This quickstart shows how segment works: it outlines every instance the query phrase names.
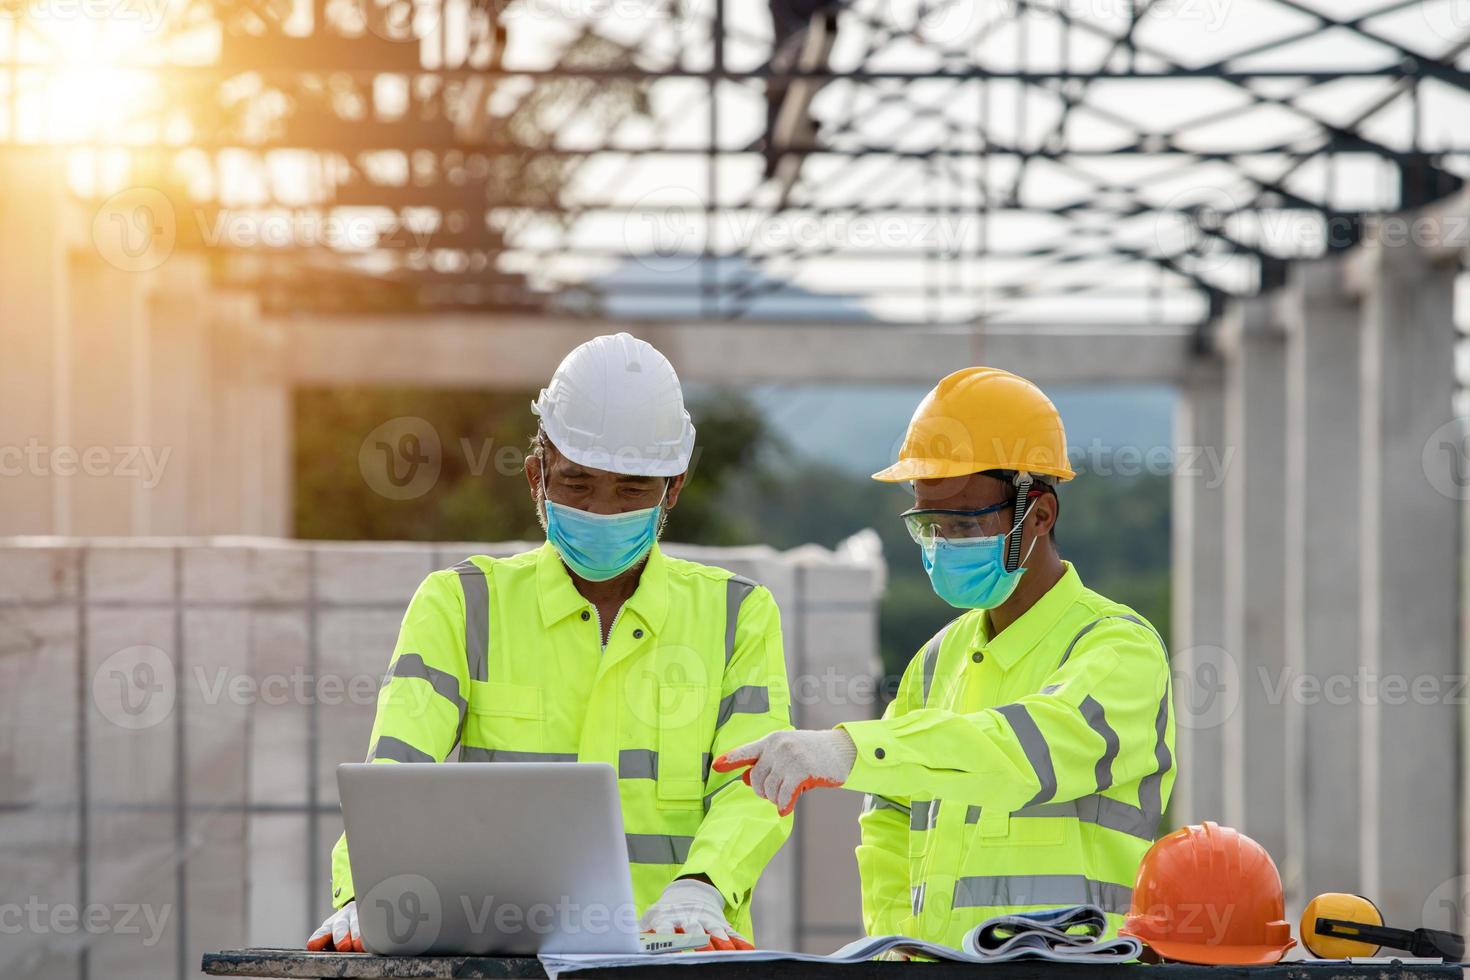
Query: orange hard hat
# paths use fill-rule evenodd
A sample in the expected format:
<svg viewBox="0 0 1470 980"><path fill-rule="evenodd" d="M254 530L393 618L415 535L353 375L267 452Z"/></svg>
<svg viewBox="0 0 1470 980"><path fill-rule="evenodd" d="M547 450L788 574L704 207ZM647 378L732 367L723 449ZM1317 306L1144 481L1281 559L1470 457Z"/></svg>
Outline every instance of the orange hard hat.
<svg viewBox="0 0 1470 980"><path fill-rule="evenodd" d="M1178 829L1155 842L1141 861L1132 896L1132 905L1119 933L1137 938L1166 960L1209 965L1260 965L1276 963L1295 943L1285 917L1283 891L1278 870L1264 847L1234 829L1207 822Z"/></svg>

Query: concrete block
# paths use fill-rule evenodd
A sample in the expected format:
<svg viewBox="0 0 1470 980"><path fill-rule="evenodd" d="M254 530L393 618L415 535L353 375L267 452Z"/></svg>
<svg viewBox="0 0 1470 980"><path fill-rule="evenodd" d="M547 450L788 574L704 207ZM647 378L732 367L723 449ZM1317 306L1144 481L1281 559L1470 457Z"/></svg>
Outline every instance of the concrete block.
<svg viewBox="0 0 1470 980"><path fill-rule="evenodd" d="M246 885L244 946L288 948L301 944L325 916L330 905L319 900L308 905L306 892L308 822L304 814L252 815L247 820L247 861L244 879ZM325 860L320 869L322 874L328 873Z"/></svg>
<svg viewBox="0 0 1470 980"><path fill-rule="evenodd" d="M866 567L815 561L807 561L798 566L803 589L803 601L807 607L868 608L873 604L877 585L874 570Z"/></svg>
<svg viewBox="0 0 1470 980"><path fill-rule="evenodd" d="M0 944L0 976L41 980L67 980L81 977L78 934L53 928L51 911L78 908L80 901L78 810L68 807L41 806L33 810L8 810L0 813L0 868L4 868L5 884L0 904L20 906L8 915L6 940Z"/></svg>
<svg viewBox="0 0 1470 980"><path fill-rule="evenodd" d="M251 545L231 546L208 545L186 549L183 554L184 596L189 601L253 602L304 602L309 594L309 551L307 547L288 545L262 546Z"/></svg>
<svg viewBox="0 0 1470 980"><path fill-rule="evenodd" d="M314 548L316 567L316 594L319 601L357 604L379 602L396 607L401 613L421 582L436 566L432 549L417 545L356 545L316 544Z"/></svg>
<svg viewBox="0 0 1470 980"><path fill-rule="evenodd" d="M92 977L162 978L179 976L179 941L183 908L177 882L178 867L185 855L176 836L174 812L128 812L98 807L89 815L88 903L105 910L105 926L97 935L84 937L90 942L89 966Z"/></svg>
<svg viewBox="0 0 1470 980"><path fill-rule="evenodd" d="M20 905L17 933L9 930L0 944L0 976L67 980L80 975L79 934L67 928L66 917L79 905L80 885L76 690L78 675L76 612L74 606L0 607L0 755L6 759L0 771L0 903Z"/></svg>
<svg viewBox="0 0 1470 980"><path fill-rule="evenodd" d="M80 548L68 545L4 543L0 540L0 599L19 602L40 602L71 599L76 596L78 577ZM1 644L4 634L0 633Z"/></svg>
<svg viewBox="0 0 1470 980"><path fill-rule="evenodd" d="M187 817L187 837L189 849L185 866L187 913L181 921L185 931L185 963L189 974L194 973L204 953L247 946L248 860L245 815L236 813L194 811ZM305 936L297 936L295 946L304 943Z"/></svg>
<svg viewBox="0 0 1470 980"><path fill-rule="evenodd" d="M827 727L842 721L870 718L881 714L877 688L881 667L877 651L876 615L874 611L817 611L807 610L801 625L802 662L789 675L799 725L805 727Z"/></svg>
<svg viewBox="0 0 1470 980"><path fill-rule="evenodd" d="M169 545L120 543L103 542L88 547L85 553L85 586L88 600L130 600L172 602L176 596L176 549Z"/></svg>
<svg viewBox="0 0 1470 980"><path fill-rule="evenodd" d="M91 799L99 803L172 803L174 798L175 728L179 696L174 612L170 610L106 608L87 610L86 676L91 704L87 705L87 733L88 769Z"/></svg>
<svg viewBox="0 0 1470 980"><path fill-rule="evenodd" d="M403 610L354 609L344 610L323 609L318 616L318 666L316 679L319 741L318 764L318 790L321 800L332 805L337 802L335 766L342 762L361 762L366 756L376 705L376 695L396 641Z"/></svg>
<svg viewBox="0 0 1470 980"><path fill-rule="evenodd" d="M8 762L0 767L0 804L35 804L54 805L73 802L78 798L77 768L77 612L72 605L49 607L0 607L0 747Z"/></svg>
<svg viewBox="0 0 1470 980"><path fill-rule="evenodd" d="M755 936L753 941L759 946L768 948L795 949L797 944L796 885L796 850L792 847L789 840L769 863L756 884L752 905L752 917Z"/></svg>
<svg viewBox="0 0 1470 980"><path fill-rule="evenodd" d="M791 845L800 856L800 873L805 883L820 883L820 887L804 887L801 891L802 899L801 918L808 948L828 952L845 942L863 936L860 884L854 852L859 840L858 818L862 799L860 794L848 792L818 792L803 797L794 834L801 834Z"/></svg>
<svg viewBox="0 0 1470 980"><path fill-rule="evenodd" d="M189 802L243 804L247 798L247 778L251 768L249 728L254 706L264 698L291 697L290 689L278 686L277 679L255 677L249 666L251 612L241 609L189 610L184 613L183 681L179 700L184 719L185 775Z"/></svg>
<svg viewBox="0 0 1470 980"><path fill-rule="evenodd" d="M312 709L307 697L296 697L296 691L313 691L308 671L308 629L306 612L251 612L249 675L273 690L280 678L292 694L284 699L261 697L252 704L249 728L249 770L248 801L257 805L303 804L307 801L309 749L309 717Z"/></svg>

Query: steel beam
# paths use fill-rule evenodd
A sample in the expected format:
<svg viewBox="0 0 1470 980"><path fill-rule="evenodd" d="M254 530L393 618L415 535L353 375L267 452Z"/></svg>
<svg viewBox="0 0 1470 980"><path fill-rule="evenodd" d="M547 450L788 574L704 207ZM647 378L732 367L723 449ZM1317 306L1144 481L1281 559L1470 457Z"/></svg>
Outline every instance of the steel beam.
<svg viewBox="0 0 1470 980"><path fill-rule="evenodd" d="M983 363L1012 370L1043 384L1090 383L1171 383L1182 375L1192 343L1192 328L1137 329L1055 325L953 326L832 323L809 321L712 323L696 321L664 323L450 314L439 316L283 317L293 383L317 385L389 384L460 388L538 389L568 349L598 334L627 330L652 342L669 356L685 381L737 385L767 383L930 383L961 366Z"/></svg>

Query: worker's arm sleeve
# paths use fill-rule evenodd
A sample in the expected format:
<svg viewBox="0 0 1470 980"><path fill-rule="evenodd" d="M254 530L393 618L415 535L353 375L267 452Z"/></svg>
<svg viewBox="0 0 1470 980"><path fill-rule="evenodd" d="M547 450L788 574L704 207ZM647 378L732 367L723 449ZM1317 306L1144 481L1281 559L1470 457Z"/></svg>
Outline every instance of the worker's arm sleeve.
<svg viewBox="0 0 1470 980"><path fill-rule="evenodd" d="M871 936L898 934L903 931L902 924L910 911L910 889L908 855L908 843L910 819L910 796L892 792L868 792L864 797L862 813L859 818L860 840L856 853L860 880L863 920L866 933ZM891 721L905 714L910 707L911 677L915 674L914 665L920 658L916 657L904 674L894 701L888 705L883 716L883 721Z"/></svg>
<svg viewBox="0 0 1470 980"><path fill-rule="evenodd" d="M742 778L742 772L721 773L711 770L706 779L704 803L706 811L680 874L685 875L704 874L723 895L730 910L746 906L761 873L791 832L793 818L780 816L775 806L755 794ZM721 705L710 751L713 758L777 731L791 729L790 704L779 612L770 591L757 586L739 607L733 654L725 668L721 689Z"/></svg>
<svg viewBox="0 0 1470 980"><path fill-rule="evenodd" d="M454 571L440 571L432 574L419 586L405 614L387 674L379 691L367 762L444 762L458 742L467 702L468 685L463 594ZM337 908L354 898L345 832L332 849L332 901Z"/></svg>
<svg viewBox="0 0 1470 980"><path fill-rule="evenodd" d="M1013 812L1027 805L1075 800L1114 785L1125 785L1172 767L1168 663L1153 630L1124 620L1110 620L1091 631L1037 692L1002 706L966 713L923 707L897 717L843 724L857 746L857 761L845 785L851 789L924 798L956 798Z"/></svg>

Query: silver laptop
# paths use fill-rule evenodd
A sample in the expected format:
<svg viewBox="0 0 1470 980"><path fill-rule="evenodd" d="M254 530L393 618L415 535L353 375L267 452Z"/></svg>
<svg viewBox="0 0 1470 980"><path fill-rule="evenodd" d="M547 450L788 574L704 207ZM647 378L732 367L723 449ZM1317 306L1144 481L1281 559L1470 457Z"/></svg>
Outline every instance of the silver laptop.
<svg viewBox="0 0 1470 980"><path fill-rule="evenodd" d="M343 764L336 769L364 946L373 953L398 955L442 954L635 953L641 951L615 772L605 763L468 763L460 764Z"/></svg>

